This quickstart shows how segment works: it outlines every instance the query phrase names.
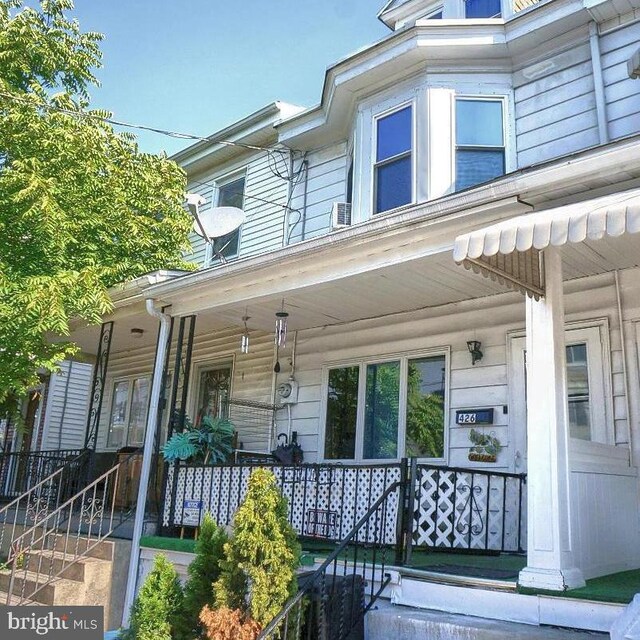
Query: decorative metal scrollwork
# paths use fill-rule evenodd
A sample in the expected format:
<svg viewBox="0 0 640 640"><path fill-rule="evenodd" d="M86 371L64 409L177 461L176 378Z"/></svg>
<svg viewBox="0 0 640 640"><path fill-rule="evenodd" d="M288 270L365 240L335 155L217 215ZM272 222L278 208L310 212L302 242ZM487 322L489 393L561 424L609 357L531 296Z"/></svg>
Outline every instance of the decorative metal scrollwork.
<svg viewBox="0 0 640 640"><path fill-rule="evenodd" d="M48 496L44 495L35 496L34 494L29 501L26 510L27 518L34 522L39 521L42 519L46 518L49 512L50 504L50 500Z"/></svg>
<svg viewBox="0 0 640 640"><path fill-rule="evenodd" d="M114 322L102 323L91 390L90 404L88 416L85 443L85 448L91 449L95 450L104 393Z"/></svg>
<svg viewBox="0 0 640 640"><path fill-rule="evenodd" d="M467 484L461 484L458 489L461 494L468 493L468 495L461 510L461 514L456 525L456 529L460 534L465 535L470 531L472 535L476 536L481 534L484 529L484 521L482 515L482 510L476 498L482 493L482 488L477 485L471 487ZM465 518L466 513L469 519Z"/></svg>
<svg viewBox="0 0 640 640"><path fill-rule="evenodd" d="M100 498L91 498L83 503L80 516L82 521L86 524L92 525L98 522L102 519L104 512L104 501Z"/></svg>

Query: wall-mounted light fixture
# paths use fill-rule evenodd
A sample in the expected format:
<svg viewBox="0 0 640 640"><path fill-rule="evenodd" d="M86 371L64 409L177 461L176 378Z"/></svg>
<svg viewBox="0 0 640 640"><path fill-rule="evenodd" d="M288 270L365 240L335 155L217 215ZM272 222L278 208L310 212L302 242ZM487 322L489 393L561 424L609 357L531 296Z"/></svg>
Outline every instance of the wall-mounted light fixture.
<svg viewBox="0 0 640 640"><path fill-rule="evenodd" d="M247 325L247 321L251 318L245 314L242 318L244 329L241 339L241 353L246 354L249 352L249 338L250 340L249 331Z"/></svg>
<svg viewBox="0 0 640 640"><path fill-rule="evenodd" d="M138 328L134 327L135 328L131 328L130 333L133 338L137 338L137 339L142 337L144 333L144 331L142 328Z"/></svg>
<svg viewBox="0 0 640 640"><path fill-rule="evenodd" d="M483 358L483 353L481 350L481 342L476 340L467 341L467 346L472 358L472 365L476 365L474 364Z"/></svg>

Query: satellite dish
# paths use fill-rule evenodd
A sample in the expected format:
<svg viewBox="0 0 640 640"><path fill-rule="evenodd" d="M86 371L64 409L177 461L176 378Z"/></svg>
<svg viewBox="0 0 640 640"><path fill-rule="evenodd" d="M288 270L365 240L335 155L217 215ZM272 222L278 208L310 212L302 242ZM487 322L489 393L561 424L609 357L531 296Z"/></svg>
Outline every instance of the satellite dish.
<svg viewBox="0 0 640 640"><path fill-rule="evenodd" d="M243 210L235 207L225 206L213 208L207 211L198 214L194 223L194 232L209 241L213 239L222 237L238 229L245 222L245 214Z"/></svg>

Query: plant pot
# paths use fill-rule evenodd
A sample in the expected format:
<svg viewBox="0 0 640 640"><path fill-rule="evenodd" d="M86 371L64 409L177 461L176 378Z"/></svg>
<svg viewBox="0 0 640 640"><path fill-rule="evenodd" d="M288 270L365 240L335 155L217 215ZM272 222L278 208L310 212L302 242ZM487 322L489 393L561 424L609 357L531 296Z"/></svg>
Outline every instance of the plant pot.
<svg viewBox="0 0 640 640"><path fill-rule="evenodd" d="M489 454L485 453L485 454L473 452L469 452L468 457L468 461L484 462L495 463L497 460L497 456L493 454Z"/></svg>

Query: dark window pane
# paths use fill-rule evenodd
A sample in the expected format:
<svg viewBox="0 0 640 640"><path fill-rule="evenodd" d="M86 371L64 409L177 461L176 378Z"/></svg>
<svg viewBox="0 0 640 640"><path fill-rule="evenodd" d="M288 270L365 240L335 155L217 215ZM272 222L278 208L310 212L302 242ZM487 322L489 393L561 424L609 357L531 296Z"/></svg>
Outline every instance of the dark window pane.
<svg viewBox="0 0 640 640"><path fill-rule="evenodd" d="M355 459L355 446L359 373L359 367L355 366L329 370L324 455L326 459Z"/></svg>
<svg viewBox="0 0 640 640"><path fill-rule="evenodd" d="M409 457L443 458L444 454L444 430L445 420L444 409L445 387L445 356L439 356L408 360L406 440L405 455Z"/></svg>
<svg viewBox="0 0 640 640"><path fill-rule="evenodd" d="M492 179L504 174L504 150L476 150L458 149L456 152L456 189L460 190Z"/></svg>
<svg viewBox="0 0 640 640"><path fill-rule="evenodd" d="M223 185L219 189L218 206L231 206L243 209L245 179L242 178Z"/></svg>
<svg viewBox="0 0 640 640"><path fill-rule="evenodd" d="M465 6L466 8L465 13L467 18L484 18L499 17L501 14L501 4L500 0L465 0Z"/></svg>
<svg viewBox="0 0 640 640"><path fill-rule="evenodd" d="M367 365L366 382L366 397L363 442L363 459L381 459L396 458L398 454L397 440L398 436L398 418L400 371L400 362L383 363Z"/></svg>
<svg viewBox="0 0 640 640"><path fill-rule="evenodd" d="M503 146L504 141L503 130L503 123L502 102L497 100L464 100L456 100L456 144L468 146Z"/></svg>
<svg viewBox="0 0 640 640"><path fill-rule="evenodd" d="M411 150L412 144L412 108L409 106L377 120L377 144L376 161L379 162L391 157Z"/></svg>
<svg viewBox="0 0 640 640"><path fill-rule="evenodd" d="M410 155L376 168L376 196L375 209L374 213L382 212L410 203L412 199L412 160Z"/></svg>
<svg viewBox="0 0 640 640"><path fill-rule="evenodd" d="M589 383L588 372L587 347L586 343L571 345L566 346L568 406L570 433L571 437L586 440L591 440Z"/></svg>
<svg viewBox="0 0 640 640"><path fill-rule="evenodd" d="M214 259L216 258L216 254L221 254L226 258L232 257L237 255L239 242L240 230L238 229L228 234L214 240L214 245L215 249L214 254Z"/></svg>
<svg viewBox="0 0 640 640"><path fill-rule="evenodd" d="M431 15L427 16L427 19L431 19L429 20L436 19L441 19L443 18L443 14L442 10L438 12Z"/></svg>

